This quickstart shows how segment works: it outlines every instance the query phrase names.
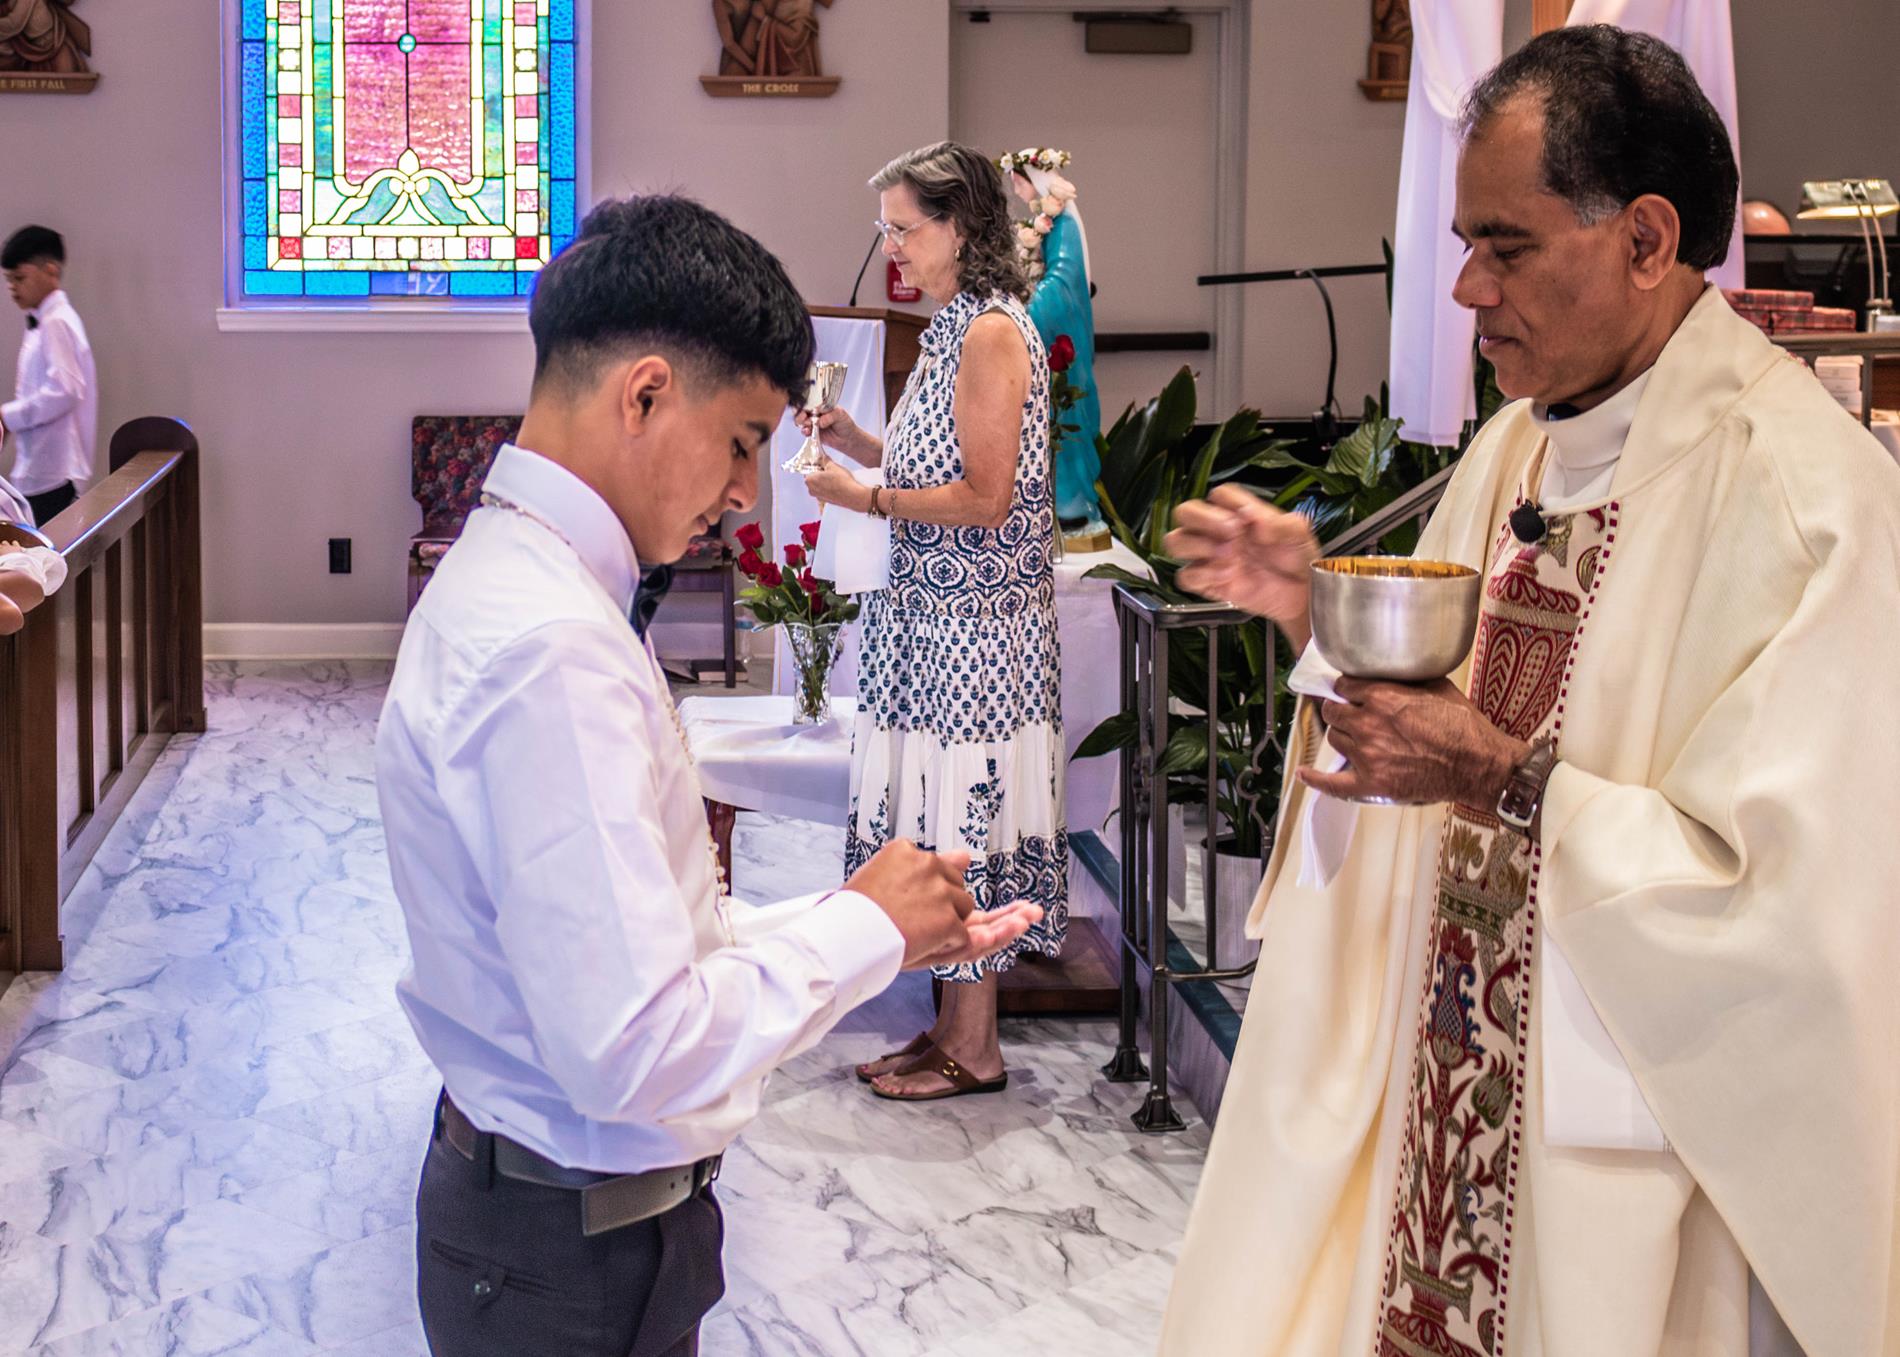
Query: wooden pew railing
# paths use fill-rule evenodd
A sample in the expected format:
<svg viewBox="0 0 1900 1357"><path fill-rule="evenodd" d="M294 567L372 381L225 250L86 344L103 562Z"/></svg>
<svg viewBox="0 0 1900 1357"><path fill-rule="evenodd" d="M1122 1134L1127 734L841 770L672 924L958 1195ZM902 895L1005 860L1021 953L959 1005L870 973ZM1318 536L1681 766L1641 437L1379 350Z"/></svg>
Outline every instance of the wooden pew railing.
<svg viewBox="0 0 1900 1357"><path fill-rule="evenodd" d="M0 989L19 970L58 970L62 964L60 906L173 733L204 731L198 442L187 426L169 418L147 417L123 425L111 439L108 475L40 530L39 539L64 555L69 574L59 592L28 614L22 632L0 639Z"/></svg>

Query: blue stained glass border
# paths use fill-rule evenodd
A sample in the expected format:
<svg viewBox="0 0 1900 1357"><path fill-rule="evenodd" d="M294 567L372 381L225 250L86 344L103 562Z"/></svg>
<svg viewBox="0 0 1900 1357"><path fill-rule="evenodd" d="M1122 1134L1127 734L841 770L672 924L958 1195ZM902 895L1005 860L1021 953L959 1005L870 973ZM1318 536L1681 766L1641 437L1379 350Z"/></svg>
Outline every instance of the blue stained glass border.
<svg viewBox="0 0 1900 1357"><path fill-rule="evenodd" d="M361 271L322 271L305 274L306 296L334 296L365 297L369 295L369 273Z"/></svg>
<svg viewBox="0 0 1900 1357"><path fill-rule="evenodd" d="M468 272L450 274L450 291L452 296L476 297L504 297L514 295L514 274L502 272L489 272L485 273Z"/></svg>
<svg viewBox="0 0 1900 1357"><path fill-rule="evenodd" d="M244 276L244 289L247 294L271 296L294 296L302 294L305 275L294 271L247 271Z"/></svg>

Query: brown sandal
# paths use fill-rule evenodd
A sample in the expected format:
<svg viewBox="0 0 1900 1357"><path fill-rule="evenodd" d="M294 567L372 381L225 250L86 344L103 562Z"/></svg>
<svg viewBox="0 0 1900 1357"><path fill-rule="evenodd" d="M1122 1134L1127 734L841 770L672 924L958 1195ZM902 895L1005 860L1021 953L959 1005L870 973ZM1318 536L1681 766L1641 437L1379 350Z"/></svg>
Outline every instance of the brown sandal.
<svg viewBox="0 0 1900 1357"><path fill-rule="evenodd" d="M976 1094L1001 1092L1006 1088L1008 1080L1007 1070L992 1080L982 1080L972 1074L933 1043L912 1062L890 1074L934 1073L951 1082L952 1088L922 1093L898 1093L885 1091L874 1082L870 1082L871 1091L880 1098L897 1101L931 1101Z"/></svg>
<svg viewBox="0 0 1900 1357"><path fill-rule="evenodd" d="M928 1032L921 1032L900 1050L887 1053L875 1060L857 1065L854 1070L859 1081L867 1084L877 1076L867 1073L868 1066L887 1060L900 1060L908 1062L920 1057L933 1048ZM901 1067L879 1073L903 1072Z"/></svg>

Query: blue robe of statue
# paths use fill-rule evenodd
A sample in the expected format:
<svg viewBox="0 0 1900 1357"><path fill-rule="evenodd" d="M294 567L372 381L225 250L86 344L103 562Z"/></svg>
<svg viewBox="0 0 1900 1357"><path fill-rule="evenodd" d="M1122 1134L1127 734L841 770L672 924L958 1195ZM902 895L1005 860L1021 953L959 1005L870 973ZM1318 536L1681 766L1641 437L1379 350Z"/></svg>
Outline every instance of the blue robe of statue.
<svg viewBox="0 0 1900 1357"><path fill-rule="evenodd" d="M1080 397L1062 422L1079 426L1065 434L1055 452L1056 511L1063 520L1100 520L1095 484L1100 471L1096 440L1100 430L1101 412L1093 371L1095 347L1092 309L1079 229L1069 213L1056 217L1051 231L1043 240L1044 275L1036 285L1027 310L1047 348L1061 335L1067 335L1075 346L1075 360L1067 372L1068 381L1080 391Z"/></svg>

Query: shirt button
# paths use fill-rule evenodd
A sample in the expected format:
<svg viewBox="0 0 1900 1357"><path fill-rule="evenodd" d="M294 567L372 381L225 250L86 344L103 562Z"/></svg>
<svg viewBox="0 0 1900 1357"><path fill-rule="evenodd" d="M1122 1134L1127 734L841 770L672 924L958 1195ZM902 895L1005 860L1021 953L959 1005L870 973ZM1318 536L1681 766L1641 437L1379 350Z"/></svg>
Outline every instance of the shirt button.
<svg viewBox="0 0 1900 1357"><path fill-rule="evenodd" d="M479 1299L485 1299L493 1293L492 1283L486 1279L476 1280L473 1286L473 1295Z"/></svg>

